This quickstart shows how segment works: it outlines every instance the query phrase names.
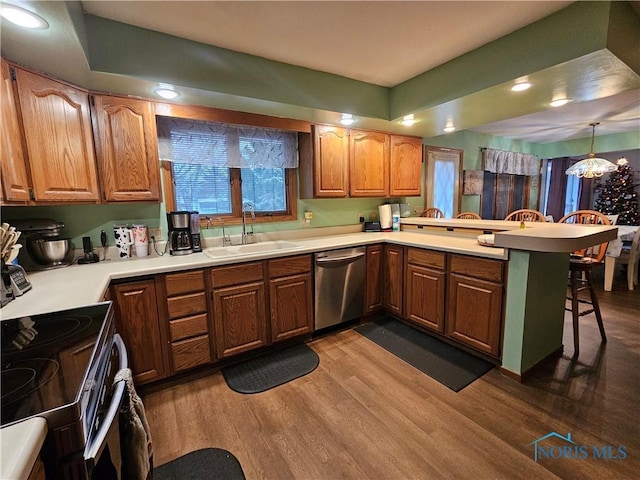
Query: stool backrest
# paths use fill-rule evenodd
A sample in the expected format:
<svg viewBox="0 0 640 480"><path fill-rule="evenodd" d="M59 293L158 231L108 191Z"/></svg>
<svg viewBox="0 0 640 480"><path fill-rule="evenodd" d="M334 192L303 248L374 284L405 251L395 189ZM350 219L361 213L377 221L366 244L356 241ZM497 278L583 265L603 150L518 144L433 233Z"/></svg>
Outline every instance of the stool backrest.
<svg viewBox="0 0 640 480"><path fill-rule="evenodd" d="M420 216L422 217L435 218L444 218L444 214L440 209L433 207L429 208L425 208L421 214Z"/></svg>
<svg viewBox="0 0 640 480"><path fill-rule="evenodd" d="M531 209L522 209L511 212L507 216L504 220L513 221L538 222L546 222L546 219L543 213L539 211Z"/></svg>
<svg viewBox="0 0 640 480"><path fill-rule="evenodd" d="M462 212L458 214L457 214L455 218L458 219L482 219L482 217L478 214L474 212Z"/></svg>
<svg viewBox="0 0 640 480"><path fill-rule="evenodd" d="M599 212L591 210L579 210L570 213L561 218L557 223L610 225L611 223L607 217L607 216ZM604 243L586 248L575 252L574 253L583 257L589 257L595 262L602 262L606 253L608 242L604 242Z"/></svg>

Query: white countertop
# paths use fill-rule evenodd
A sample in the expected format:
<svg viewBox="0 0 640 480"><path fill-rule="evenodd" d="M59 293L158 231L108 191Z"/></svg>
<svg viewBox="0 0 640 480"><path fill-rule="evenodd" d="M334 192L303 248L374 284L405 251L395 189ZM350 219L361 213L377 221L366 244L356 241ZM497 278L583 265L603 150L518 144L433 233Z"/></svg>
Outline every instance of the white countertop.
<svg viewBox="0 0 640 480"><path fill-rule="evenodd" d="M294 249L285 249L213 259L202 253L179 256L153 256L123 260L117 259L86 265L73 265L68 267L38 272L30 272L28 275L33 287L30 291L12 301L0 310L0 318L5 319L72 308L101 301L103 296L112 280L137 277L191 269L209 267L284 256L316 252L331 249L385 242L471 255L506 260L508 253L505 249L480 246L475 238L463 238L408 232L375 233L359 233L290 240L299 246Z"/></svg>
<svg viewBox="0 0 640 480"><path fill-rule="evenodd" d="M37 417L0 429L0 479L5 480L27 480L39 453L47 433L47 424L45 419L40 417Z"/></svg>

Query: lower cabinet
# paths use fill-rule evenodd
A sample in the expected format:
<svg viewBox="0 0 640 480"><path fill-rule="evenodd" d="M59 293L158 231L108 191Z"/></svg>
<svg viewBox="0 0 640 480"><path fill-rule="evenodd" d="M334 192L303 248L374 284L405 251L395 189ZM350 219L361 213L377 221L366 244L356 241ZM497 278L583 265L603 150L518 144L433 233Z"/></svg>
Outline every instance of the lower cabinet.
<svg viewBox="0 0 640 480"><path fill-rule="evenodd" d="M171 369L171 373L175 373L209 363L213 361L212 339L209 330L209 314L205 284L205 277L203 269L185 272L164 275L164 281L165 293L169 331L169 361Z"/></svg>
<svg viewBox="0 0 640 480"><path fill-rule="evenodd" d="M155 281L152 279L112 285L110 295L115 305L116 330L122 337L128 350L130 367L136 384L144 384L164 377L166 372L162 346L161 331L162 327L158 310Z"/></svg>
<svg viewBox="0 0 640 480"><path fill-rule="evenodd" d="M407 248L406 286L406 318L412 322L440 333L444 333L445 315L446 257L446 253L411 248Z"/></svg>
<svg viewBox="0 0 640 480"><path fill-rule="evenodd" d="M383 277L382 273L383 257L383 248L382 244L366 246L366 283L365 306L365 314L374 312L380 310L384 307L383 290Z"/></svg>
<svg viewBox="0 0 640 480"><path fill-rule="evenodd" d="M446 331L447 336L457 341L484 353L496 357L500 356L500 342L502 322L503 282L504 266L503 262L486 259L475 258L458 255L452 255L451 260L447 308Z"/></svg>
<svg viewBox="0 0 640 480"><path fill-rule="evenodd" d="M263 262L252 262L228 267L212 268L211 273L213 318L217 357L221 359L267 345L267 326L265 304L265 288L263 268Z"/></svg>
<svg viewBox="0 0 640 480"><path fill-rule="evenodd" d="M389 312L398 316L403 316L404 292L403 284L404 276L404 247L396 245L384 245L383 281L384 289L384 308Z"/></svg>
<svg viewBox="0 0 640 480"><path fill-rule="evenodd" d="M269 275L269 292L271 341L275 342L301 335L310 334L313 330L313 314L311 266L311 255L277 259L268 261Z"/></svg>

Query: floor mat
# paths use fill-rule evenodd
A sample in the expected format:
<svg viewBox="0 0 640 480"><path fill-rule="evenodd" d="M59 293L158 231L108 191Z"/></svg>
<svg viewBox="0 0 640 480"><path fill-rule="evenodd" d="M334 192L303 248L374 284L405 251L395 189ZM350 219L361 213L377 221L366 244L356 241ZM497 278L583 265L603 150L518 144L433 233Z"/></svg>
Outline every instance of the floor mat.
<svg viewBox="0 0 640 480"><path fill-rule="evenodd" d="M225 450L214 448L207 448L191 452L156 468L153 471L153 480L160 480L244 480L245 476L238 460L229 452Z"/></svg>
<svg viewBox="0 0 640 480"><path fill-rule="evenodd" d="M394 319L386 318L380 320L369 322L355 328L356 331L411 365L453 390L457 392L492 369L493 364L450 345Z"/></svg>
<svg viewBox="0 0 640 480"><path fill-rule="evenodd" d="M222 369L223 374L228 386L236 392L249 394L262 392L312 372L319 364L319 357L306 343L271 353Z"/></svg>

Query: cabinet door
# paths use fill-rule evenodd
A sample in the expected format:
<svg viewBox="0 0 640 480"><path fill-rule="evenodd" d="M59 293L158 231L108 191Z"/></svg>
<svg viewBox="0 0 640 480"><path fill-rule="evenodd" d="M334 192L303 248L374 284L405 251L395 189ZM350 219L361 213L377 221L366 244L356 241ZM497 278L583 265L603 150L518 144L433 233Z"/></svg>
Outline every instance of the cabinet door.
<svg viewBox="0 0 640 480"><path fill-rule="evenodd" d="M149 382L163 377L165 372L160 331L160 323L157 305L155 285L153 279L112 286L112 295L116 309L116 330L122 337L127 348L129 359L135 382L141 384Z"/></svg>
<svg viewBox="0 0 640 480"><path fill-rule="evenodd" d="M270 280L271 332L271 340L274 342L301 335L311 333L313 328L312 297L312 282L310 273L306 273Z"/></svg>
<svg viewBox="0 0 640 480"><path fill-rule="evenodd" d="M367 246L366 253L366 268L367 272L366 279L366 296L365 313L369 313L383 308L383 282L382 263L383 250L382 245Z"/></svg>
<svg viewBox="0 0 640 480"><path fill-rule="evenodd" d="M349 141L350 148L349 152L350 164L350 196L355 197L385 197L389 195L389 135L385 133L351 130Z"/></svg>
<svg viewBox="0 0 640 480"><path fill-rule="evenodd" d="M394 135L390 135L390 196L417 196L421 195L422 166L422 140L419 138Z"/></svg>
<svg viewBox="0 0 640 480"><path fill-rule="evenodd" d="M151 103L143 100L106 96L95 96L94 101L96 150L105 200L109 202L126 201L160 201L159 165L155 117Z"/></svg>
<svg viewBox="0 0 640 480"><path fill-rule="evenodd" d="M318 125L314 127L314 187L316 197L346 197L348 193L348 130L338 127Z"/></svg>
<svg viewBox="0 0 640 480"><path fill-rule="evenodd" d="M384 245L384 258L385 262L384 269L384 301L385 309L391 313L399 316L403 316L403 268L404 252L403 247L392 245Z"/></svg>
<svg viewBox="0 0 640 480"><path fill-rule="evenodd" d="M87 92L17 68L15 70L32 183L36 201L79 201L96 203L99 198L95 157L88 97Z"/></svg>
<svg viewBox="0 0 640 480"><path fill-rule="evenodd" d="M500 352L500 340L502 301L502 285L500 284L452 273L449 282L447 325L446 329L447 335L458 341L485 353L497 357Z"/></svg>
<svg viewBox="0 0 640 480"><path fill-rule="evenodd" d="M215 339L218 358L224 358L267 345L267 337L265 303L265 291L264 282L241 285L213 290Z"/></svg>
<svg viewBox="0 0 640 480"><path fill-rule="evenodd" d="M408 264L406 278L406 318L420 325L444 334L444 320L445 286L446 272L427 268L413 264Z"/></svg>
<svg viewBox="0 0 640 480"><path fill-rule="evenodd" d="M1 97L2 101L0 103L2 124L0 128L0 146L2 153L1 173L2 181L2 201L25 203L30 200L29 189L29 182L22 142L22 137L19 124L17 107L14 98L13 85L9 65L2 59L1 66L2 74Z"/></svg>

